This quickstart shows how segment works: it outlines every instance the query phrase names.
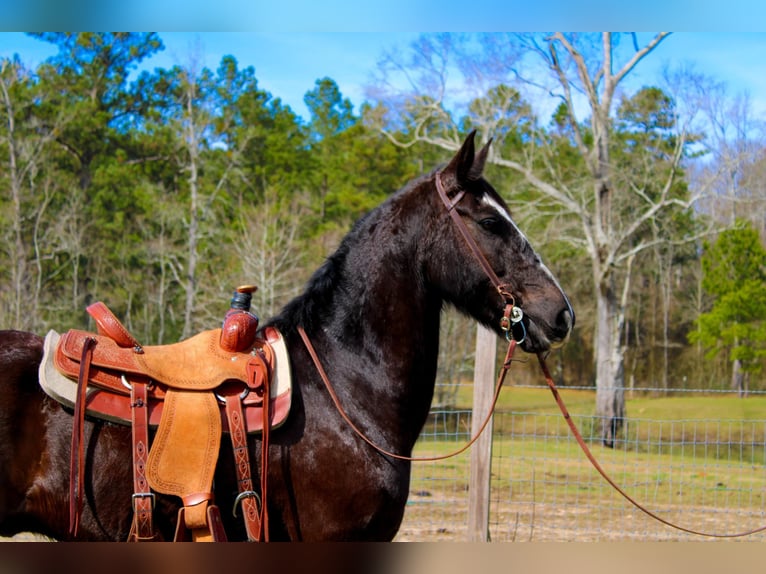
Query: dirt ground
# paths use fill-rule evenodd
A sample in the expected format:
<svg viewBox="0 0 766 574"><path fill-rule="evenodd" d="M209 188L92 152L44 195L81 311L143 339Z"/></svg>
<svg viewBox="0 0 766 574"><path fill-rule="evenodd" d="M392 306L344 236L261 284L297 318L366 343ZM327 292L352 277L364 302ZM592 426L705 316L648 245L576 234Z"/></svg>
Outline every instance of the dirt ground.
<svg viewBox="0 0 766 574"><path fill-rule="evenodd" d="M572 505L563 503L528 505L513 508L511 504L500 510L493 509L490 513L490 539L495 542L600 542L709 541L721 539L690 534L671 528L644 514L627 503L596 501L588 504ZM442 495L438 493L422 492L411 495L400 530L394 541L407 542L467 541L467 497ZM710 506L678 506L652 510L665 519L685 527L709 533L722 534L738 533L766 525L766 521L760 513L741 509L724 509ZM766 533L762 532L743 537L728 539L733 541L760 542L766 541Z"/></svg>
<svg viewBox="0 0 766 574"><path fill-rule="evenodd" d="M546 504L490 511L490 539L495 542L533 542L707 541L713 539L693 535L672 529L643 514L633 507L600 503L596 501L588 505ZM456 542L467 541L467 519L468 511L467 496L423 491L411 494L400 530L394 542ZM755 513L734 510L723 512L720 508L699 506L662 509L662 516L690 528L716 533L733 533L762 526L766 521ZM11 538L0 538L0 542L44 542L53 540L31 533L23 533ZM752 542L766 541L766 532L732 540Z"/></svg>

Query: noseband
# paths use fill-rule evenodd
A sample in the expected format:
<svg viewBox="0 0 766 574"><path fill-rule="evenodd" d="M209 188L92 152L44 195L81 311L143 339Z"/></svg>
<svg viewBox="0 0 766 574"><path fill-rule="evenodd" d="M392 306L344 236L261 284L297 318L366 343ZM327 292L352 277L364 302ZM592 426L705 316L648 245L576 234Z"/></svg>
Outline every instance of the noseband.
<svg viewBox="0 0 766 574"><path fill-rule="evenodd" d="M499 278L483 253L460 215L455 208L462 199L466 193L464 189L460 189L451 201L447 195L441 181L441 172L437 172L434 178L437 191L439 196L474 257L480 265L495 288L506 304L500 323L500 327L506 334L506 338L510 343L512 336L512 326L519 323L524 330L524 335L519 343L523 342L526 337L526 329L522 321L523 315L523 310L515 305L515 299L510 290L510 284L501 282Z"/></svg>

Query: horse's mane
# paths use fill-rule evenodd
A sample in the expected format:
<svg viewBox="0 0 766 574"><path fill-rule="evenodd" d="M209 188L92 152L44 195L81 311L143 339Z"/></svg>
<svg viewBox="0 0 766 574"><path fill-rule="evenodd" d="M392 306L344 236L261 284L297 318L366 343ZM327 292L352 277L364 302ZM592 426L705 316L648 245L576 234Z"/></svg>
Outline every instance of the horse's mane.
<svg viewBox="0 0 766 574"><path fill-rule="evenodd" d="M308 332L312 332L323 313L333 305L333 296L337 293L339 284L343 279L345 264L349 254L363 239L367 235L364 231L390 215L391 205L400 197L429 178L433 172L413 179L389 197L382 203L356 221L349 232L341 241L338 247L310 277L303 292L286 304L279 313L267 321L283 332L302 325Z"/></svg>
<svg viewBox="0 0 766 574"><path fill-rule="evenodd" d="M352 244L352 232L344 238L335 252L327 258L321 267L315 271L307 283L303 292L286 304L279 313L272 318L268 322L284 332L301 325L309 332L314 330L315 322L319 317L322 309L326 309L331 305L334 291L341 278L343 266ZM360 225L361 219L356 225Z"/></svg>

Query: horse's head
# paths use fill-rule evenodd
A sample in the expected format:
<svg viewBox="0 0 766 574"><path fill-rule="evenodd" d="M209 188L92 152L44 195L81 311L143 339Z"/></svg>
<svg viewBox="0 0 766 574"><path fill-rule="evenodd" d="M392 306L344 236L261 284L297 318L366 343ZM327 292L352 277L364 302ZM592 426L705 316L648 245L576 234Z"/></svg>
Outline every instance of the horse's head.
<svg viewBox="0 0 766 574"><path fill-rule="evenodd" d="M425 258L427 276L441 292L443 297L484 324L502 334L501 321L510 301L523 312L513 315L512 332L525 351L538 352L564 344L574 324L574 313L569 301L550 270L545 266L524 235L515 224L504 201L482 175L489 148L489 142L476 154L474 144L475 132L471 132L452 160L428 181L433 188L433 199L440 214L437 227L427 248L429 252Z"/></svg>

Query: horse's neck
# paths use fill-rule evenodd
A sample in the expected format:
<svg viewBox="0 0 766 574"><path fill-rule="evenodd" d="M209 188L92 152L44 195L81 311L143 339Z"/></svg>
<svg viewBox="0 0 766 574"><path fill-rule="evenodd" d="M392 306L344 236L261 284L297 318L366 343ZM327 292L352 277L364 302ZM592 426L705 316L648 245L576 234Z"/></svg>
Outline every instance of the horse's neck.
<svg viewBox="0 0 766 574"><path fill-rule="evenodd" d="M439 320L442 303L438 296L428 292L417 264L417 241L406 247L410 252L392 252L373 235L367 242L355 246L343 259L330 310L321 323L328 349L346 372L344 378L354 388L345 392L364 393L370 397L366 415L375 419L374 426L389 427L383 434L400 443L396 447L411 448L427 416L433 394L438 354Z"/></svg>
<svg viewBox="0 0 766 574"><path fill-rule="evenodd" d="M429 297L423 286L417 284L416 280L405 275L397 275L397 270L388 268L385 261L369 278L371 283L354 297L349 297L342 313L335 317L340 333L346 332L352 336L336 339L348 355L358 358L355 368L365 369L365 383L371 387L367 390L388 403L389 409L384 409L380 403L370 409L373 417L376 411L395 413L400 420L396 423L408 437L407 442L414 441L428 413L433 394L438 354L440 302Z"/></svg>

